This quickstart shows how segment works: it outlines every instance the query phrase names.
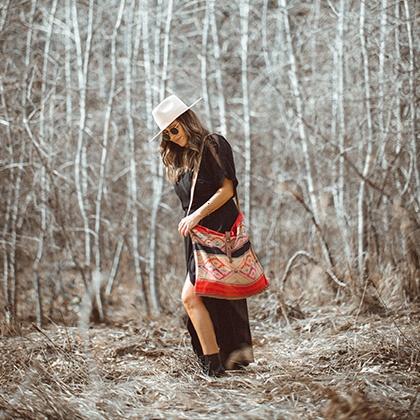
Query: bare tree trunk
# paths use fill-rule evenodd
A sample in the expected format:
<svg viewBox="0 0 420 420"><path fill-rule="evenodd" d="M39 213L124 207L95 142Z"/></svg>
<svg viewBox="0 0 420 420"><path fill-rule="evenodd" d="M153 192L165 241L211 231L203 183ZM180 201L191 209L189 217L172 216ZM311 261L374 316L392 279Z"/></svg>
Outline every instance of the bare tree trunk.
<svg viewBox="0 0 420 420"><path fill-rule="evenodd" d="M156 231L158 207L160 202L160 197L158 193L157 167L159 164L157 161L156 151L153 143L147 142L148 150L152 160L152 167L155 168L152 178L153 192L152 205L151 224L149 232L149 265L148 269L149 273L149 283L151 298L151 305L154 312L160 312L160 307L158 289L158 285L156 279L156 255L157 251L156 240ZM151 59L151 55L149 41L149 20L147 4L145 4L141 12L142 18L143 59L144 63L145 79L146 107L146 117L147 133L151 135L154 124L152 118L153 98L154 100L153 89L153 80L155 80L152 74ZM157 36L155 33L155 41ZM157 27L156 31L160 30Z"/></svg>
<svg viewBox="0 0 420 420"><path fill-rule="evenodd" d="M379 51L378 86L379 84L378 116L379 120L378 123L380 135L379 136L379 147L378 160L382 170L382 173L387 174L388 166L386 152L386 147L388 140L388 124L386 123L385 112L385 67L386 37L388 32L387 15L387 11L388 7L387 0L381 0L380 34ZM384 205L382 213L382 223L385 237L388 237L390 222L388 199L385 195L380 198L384 201ZM388 247L388 241L387 240L382 248L384 252ZM377 257L378 261L380 257L379 252L382 250L378 246L377 253ZM390 118L392 118L392 112L390 112Z"/></svg>
<svg viewBox="0 0 420 420"><path fill-rule="evenodd" d="M74 169L75 173L75 184L80 212L82 217L84 228L84 260L83 269L86 270L83 275L88 277L87 283L88 287L87 293L90 299L94 299L96 304L95 310L97 310L98 320L103 321L104 317L103 308L100 296L101 276L96 272L92 277L91 258L91 241L90 237L91 233L89 218L90 205L88 199L87 154L84 139L84 134L86 127L86 104L88 81L88 74L93 32L93 12L94 0L89 0L88 18L88 22L86 27L87 33L84 52L82 50L82 45L79 27L76 1L73 0L72 7L72 16L76 54L79 96L79 105L80 111L77 146Z"/></svg>
<svg viewBox="0 0 420 420"><path fill-rule="evenodd" d="M399 154L401 149L402 143L402 126L400 110L401 104L401 87L400 74L398 66L393 66L395 70L394 76L395 82L395 91L396 105L394 108L395 112L396 124L396 135L395 154ZM400 30L399 26L400 14L399 16L400 3L398 0L395 4L395 21L396 21L394 34L395 36L395 63L401 63L400 44Z"/></svg>
<svg viewBox="0 0 420 420"><path fill-rule="evenodd" d="M146 119L147 133L151 135L153 127L152 113L153 105L153 90L152 92L153 84L153 79L151 63L151 58L149 39L150 37L148 21L149 20L148 11L148 4L146 1L143 5L140 1L139 6L141 18L142 25L142 43L143 51L144 73L145 87L144 87L146 99L145 101L146 111ZM152 156L154 154L151 146L149 151ZM149 145L149 142L146 143Z"/></svg>
<svg viewBox="0 0 420 420"><path fill-rule="evenodd" d="M251 172L252 168L251 161L252 157L251 150L251 138L250 115L250 110L248 84L248 36L249 8L249 0L241 0L239 4L240 12L241 40L241 74L242 96L244 130L244 149L245 163L244 186L244 211L246 222L251 230Z"/></svg>
<svg viewBox="0 0 420 420"><path fill-rule="evenodd" d="M340 0L337 25L336 46L335 50L336 54L336 61L334 67L336 70L336 84L333 89L334 103L333 107L336 114L332 121L337 129L337 135L332 136L338 140L340 155L338 163L337 192L335 203L335 207L338 223L343 234L343 247L346 257L348 266L351 266L352 254L350 246L351 240L347 221L348 217L346 211L344 203L345 199L345 166L344 153L345 145L344 141L346 128L345 123L344 98L344 37L345 17L347 13L346 4L345 0ZM335 124L336 118L339 124Z"/></svg>
<svg viewBox="0 0 420 420"><path fill-rule="evenodd" d="M223 82L223 78L221 66L221 58L219 40L218 32L215 9L215 0L209 0L210 6L210 22L212 34L213 44L213 51L215 71L217 91L217 100L219 112L219 129L222 135L225 136L227 135L227 126L226 119L225 102Z"/></svg>
<svg viewBox="0 0 420 420"><path fill-rule="evenodd" d="M314 191L314 185L310 158L308 141L303 118L304 113L302 96L300 91L299 80L297 74L296 60L295 59L289 22L286 0L280 0L279 3L281 7L281 12L283 15L283 23L286 36L286 43L287 53L290 64L289 78L295 100L299 131L299 137L301 141L306 171L307 184L311 206L316 221L319 221L317 200Z"/></svg>
<svg viewBox="0 0 420 420"><path fill-rule="evenodd" d="M381 163L383 171L386 171L387 166L385 150L387 134L386 136L385 112L384 108L385 90L384 72L386 43L387 25L387 0L381 0L380 34L379 51L378 83L379 98L378 99L378 123L380 134L380 143L378 161Z"/></svg>
<svg viewBox="0 0 420 420"><path fill-rule="evenodd" d="M102 200L106 174L108 154L108 145L110 122L113 106L113 101L115 93L116 67L116 44L118 32L120 27L125 4L125 0L121 0L113 31L111 41L111 55L110 59L111 63L111 78L107 105L105 111L101 159L100 164L100 169L95 208L95 232L94 241L95 267L98 272L102 272L101 253L101 238L102 234L101 229L101 220Z"/></svg>
<svg viewBox="0 0 420 420"><path fill-rule="evenodd" d="M10 311L10 322L14 322L16 320L17 312L17 299L18 279L16 273L16 258L17 236L17 228L16 224L19 212L19 202L22 180L22 167L20 167L15 180L14 178L14 195L12 205L11 217L10 236L9 269L8 267L9 277L9 295L8 300ZM25 147L23 143L21 147L21 152L19 161L21 166L22 165L25 158Z"/></svg>
<svg viewBox="0 0 420 420"><path fill-rule="evenodd" d="M11 294L11 290L16 281L14 267L10 263L10 256L12 244L8 241L9 231L11 228L13 189L12 187L15 183L15 177L17 177L19 181L16 187L20 186L21 173L23 168L19 166L15 169L13 165L9 170L8 179L9 183L6 200L6 210L1 243L3 252L3 277L2 281L4 300L5 298L4 309L4 315L6 324L11 325L14 321L14 310L13 306L14 298ZM9 120L8 108L7 106L2 78L0 78L0 88L1 104L4 110L5 123L6 127L7 144L4 145L4 156L10 155L9 161L14 162L14 152L12 136ZM24 146L22 143L21 147L23 150ZM18 175L14 175L16 171Z"/></svg>
<svg viewBox="0 0 420 420"><path fill-rule="evenodd" d="M43 164L41 167L40 188L40 196L41 230L38 241L36 256L33 264L34 276L34 287L36 298L36 321L38 327L42 327L43 320L41 278L39 270L39 265L42 259L44 251L44 244L47 228L47 219L48 217L46 204L48 199L49 191L49 180L46 175L46 169ZM46 138L45 125L45 102L47 99L47 89L48 67L50 56L50 47L51 39L57 6L57 0L54 0L52 6L47 27L42 73L41 90L40 120L39 137L39 144L41 149L46 149L49 156L48 147L45 143Z"/></svg>
<svg viewBox="0 0 420 420"><path fill-rule="evenodd" d="M409 51L409 91L410 121L410 132L412 149L413 169L414 179L415 183L414 187L414 191L420 191L420 171L418 159L418 143L416 126L417 122L416 103L416 87L415 80L416 82L415 65L415 46L413 40L410 11L409 5L407 0L404 0L404 4L405 18ZM419 205L418 194L417 196L417 205Z"/></svg>
<svg viewBox="0 0 420 420"><path fill-rule="evenodd" d="M360 2L359 34L361 45L361 51L363 63L364 87L364 96L367 125L367 142L364 167L362 173L363 177L360 183L358 197L358 268L361 282L365 276L366 239L365 214L365 196L365 179L369 172L372 155L372 143L373 139L371 109L370 84L369 68L368 53L366 45L365 32L365 2Z"/></svg>
<svg viewBox="0 0 420 420"><path fill-rule="evenodd" d="M129 161L129 176L128 180L129 202L128 208L132 218L131 242L136 282L141 292L140 297L148 315L150 310L146 287L141 271L140 264L140 258L138 238L139 238L138 224L137 191L137 180L136 155L134 133L134 127L132 115L132 101L131 97L132 75L131 68L132 70L132 27L134 14L135 0L130 0L127 13L127 27L125 31L125 51L126 49L124 88L126 97L125 102L127 121L127 146Z"/></svg>
<svg viewBox="0 0 420 420"><path fill-rule="evenodd" d="M156 171L153 184L154 188L151 223L150 246L151 252L154 250L153 254L153 258L150 259L150 287L153 309L154 313L159 314L161 309L158 292L158 283L156 277L156 256L157 252L156 241L158 213L162 195L164 180L163 164L160 158L155 154L154 162ZM162 77L160 84L159 95L160 100L163 100L166 94L167 82L169 71L170 37L172 28L173 8L173 0L169 0L167 8L167 16L165 24L163 56Z"/></svg>
<svg viewBox="0 0 420 420"><path fill-rule="evenodd" d="M8 12L10 4L10 0L6 0L3 6L0 10L1 11L0 22L0 32L2 32L7 19Z"/></svg>
<svg viewBox="0 0 420 420"><path fill-rule="evenodd" d="M317 200L315 193L314 183L313 179L311 161L309 150L309 141L307 135L303 118L304 118L304 111L303 102L298 75L292 40L287 7L286 0L280 0L281 12L283 15L283 22L286 39L286 45L287 53L290 65L289 78L295 100L296 111L297 115L300 142L302 146L303 156L305 164L307 185L311 207L311 211L316 226L319 226L319 214ZM334 267L334 263L326 243L325 241L320 241L321 249L329 267Z"/></svg>
<svg viewBox="0 0 420 420"><path fill-rule="evenodd" d="M154 94L153 84L155 79L153 76L151 63L152 59L149 42L150 37L149 26L148 3L143 4L139 3L142 23L142 37L143 55L145 78L145 87L144 87L146 98L146 120L147 132L150 137L154 126L152 119L152 113ZM155 278L156 274L156 226L157 208L159 201L156 205L156 168L152 176L153 195L152 202L151 224L155 224L149 228L149 244L148 248L149 254L148 268L149 282L149 288L151 296L151 306L154 308L159 306L157 283ZM155 169L157 165L156 161L157 157L154 143L147 142L148 154L151 158L151 167Z"/></svg>
<svg viewBox="0 0 420 420"><path fill-rule="evenodd" d="M274 74L271 61L269 55L269 51L267 31L268 26L267 19L268 0L264 0L263 3L262 21L261 26L262 34L262 44L263 54L267 75L271 79L273 80Z"/></svg>
<svg viewBox="0 0 420 420"><path fill-rule="evenodd" d="M122 235L117 242L116 251L115 249L113 260L105 292L108 297L111 293L113 288L114 282L118 272L122 252L124 243L124 238Z"/></svg>
<svg viewBox="0 0 420 420"><path fill-rule="evenodd" d="M135 11L135 14L133 22L135 29L133 47L133 63L132 74L134 81L137 77L138 68L137 64L139 59L140 49L142 42L142 20L141 5L147 7L147 2L143 1L138 1L138 7Z"/></svg>
<svg viewBox="0 0 420 420"><path fill-rule="evenodd" d="M173 9L173 0L168 0L167 12L167 16L165 24L164 38L163 49L163 56L162 71L160 85L160 100L163 100L166 94L170 63L169 59L170 51L170 46L171 42L170 37L172 27Z"/></svg>
<svg viewBox="0 0 420 420"><path fill-rule="evenodd" d="M321 4L320 0L315 0L313 3L314 14L313 21L314 33L311 39L311 65L313 74L318 74L318 65L317 60L318 56L317 43L317 36L319 28L319 21ZM340 0L340 5L342 1Z"/></svg>
<svg viewBox="0 0 420 420"><path fill-rule="evenodd" d="M202 94L204 102L205 111L207 118L209 130L212 132L213 130L212 117L211 109L210 98L208 90L207 75L207 52L208 40L210 12L210 7L209 2L206 2L204 20L203 18L202 31L201 56L200 55L201 71L201 80Z"/></svg>
<svg viewBox="0 0 420 420"><path fill-rule="evenodd" d="M83 54L77 14L77 2L74 0L72 2L72 18L74 34L74 39L76 50L77 71L79 94L79 102L80 112L77 148L74 167L75 175L75 185L78 199L78 203L84 225L84 247L85 259L84 263L85 267L89 267L91 260L90 229L88 215L88 203L84 200L87 193L86 188L86 164L84 138L84 134L86 122L86 104L87 74L90 46L90 42L92 34L92 18L93 0L89 0L89 9L88 36L85 48L85 58L83 58Z"/></svg>
<svg viewBox="0 0 420 420"><path fill-rule="evenodd" d="M72 96L72 70L71 66L72 54L72 45L71 39L69 35L64 37L65 49L65 55L64 53L65 60L64 62L66 94L66 124L71 134L72 132L73 125L72 118L73 111ZM65 0L65 15L66 23L70 28L72 24L71 7L71 0Z"/></svg>
<svg viewBox="0 0 420 420"><path fill-rule="evenodd" d="M163 18L163 0L157 0L157 3L154 9L156 13L156 22L153 23L155 28L154 33L154 54L153 61L154 65L153 72L153 88L153 103L157 104L161 100L160 96L160 92L157 86L160 86L161 76L159 69L162 67L160 59L161 57L161 39L160 41L162 30L161 26Z"/></svg>
<svg viewBox="0 0 420 420"><path fill-rule="evenodd" d="M345 0L340 0L340 9L338 18L336 43L337 57L337 92L336 97L337 115L339 123L338 126L338 140L340 151L338 178L338 204L341 212L344 212L344 179L345 175L344 170L344 158L343 154L344 148L344 136L345 130L344 109L344 105L343 101L344 91L343 87L344 83L344 64L343 66L344 58L344 20L346 12L345 7Z"/></svg>
<svg viewBox="0 0 420 420"><path fill-rule="evenodd" d="M35 307L36 325L41 328L43 325L43 302L42 291L40 274L38 269L37 267L37 271L35 271L33 283L34 285L35 297L36 295L35 303Z"/></svg>
<svg viewBox="0 0 420 420"><path fill-rule="evenodd" d="M16 270L17 222L19 215L19 204L23 173L23 163L26 158L26 144L23 140L20 145L20 150L16 172L11 167L9 177L10 183L9 188L10 194L8 195L6 219L4 229L5 235L9 230L9 243L4 245L4 269L3 284L5 301L5 319L7 324L13 324L16 320L18 299L17 298L18 280ZM30 95L28 91L29 85L28 76L32 51L33 26L37 4L37 0L32 0L26 41L25 54L25 68L23 74L22 82L25 88L22 91L22 118L25 123L27 121L26 108L26 102ZM11 161L15 160L14 159L13 141L9 123L6 125ZM5 114L7 121L9 121L2 80L0 78L0 91ZM4 25L9 4L7 2L4 18L2 25Z"/></svg>
<svg viewBox="0 0 420 420"><path fill-rule="evenodd" d="M158 283L156 277L156 258L157 250L156 241L158 213L162 195L164 178L163 177L163 165L160 158L154 154L153 157L153 167L155 171L153 175L153 196L151 217L150 226L150 241L149 248L150 252L149 263L149 275L151 298L152 307L155 314L159 314L161 309L158 292ZM159 101L163 100L166 94L168 71L170 47L170 36L173 11L173 0L169 0L168 2L163 45L163 54L162 77L159 86Z"/></svg>

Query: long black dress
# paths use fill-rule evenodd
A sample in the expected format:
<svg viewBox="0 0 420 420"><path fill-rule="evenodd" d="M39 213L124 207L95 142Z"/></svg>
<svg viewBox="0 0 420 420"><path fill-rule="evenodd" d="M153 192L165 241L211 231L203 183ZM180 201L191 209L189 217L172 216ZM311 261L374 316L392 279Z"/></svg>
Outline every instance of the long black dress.
<svg viewBox="0 0 420 420"><path fill-rule="evenodd" d="M222 361L226 369L233 369L241 365L246 366L254 360L246 299L234 300L219 299L210 297L201 297L209 313L213 323ZM191 207L190 214L206 202L217 190L222 184L225 176L232 180L235 190L238 184L236 176L233 154L231 147L227 140L221 134L213 134L213 151L217 153L221 166L217 162L209 148L208 143L205 144ZM221 232L229 231L238 215L238 210L232 197L223 205L200 221L200 224L214 230ZM175 192L180 198L185 217L189 206L192 177L192 170L187 170L174 185ZM195 285L195 265L191 239L189 235L184 238L186 266L191 283ZM190 334L193 349L197 356L204 354L191 319L187 315L187 328Z"/></svg>

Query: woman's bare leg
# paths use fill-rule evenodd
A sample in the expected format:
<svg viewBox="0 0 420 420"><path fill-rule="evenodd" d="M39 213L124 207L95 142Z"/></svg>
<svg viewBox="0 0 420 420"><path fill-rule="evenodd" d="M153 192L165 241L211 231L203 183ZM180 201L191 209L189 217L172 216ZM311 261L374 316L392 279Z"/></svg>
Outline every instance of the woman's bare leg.
<svg viewBox="0 0 420 420"><path fill-rule="evenodd" d="M207 309L199 296L195 295L194 291L194 287L190 281L188 275L187 275L182 292L182 301L185 309L188 314L197 333L204 354L213 354L218 352L219 350L214 329L213 324Z"/></svg>

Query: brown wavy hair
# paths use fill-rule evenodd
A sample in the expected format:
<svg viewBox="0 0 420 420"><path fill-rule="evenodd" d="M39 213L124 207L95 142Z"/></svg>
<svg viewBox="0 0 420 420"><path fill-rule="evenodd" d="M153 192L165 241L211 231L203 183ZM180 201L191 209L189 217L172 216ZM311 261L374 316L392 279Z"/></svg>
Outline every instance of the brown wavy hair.
<svg viewBox="0 0 420 420"><path fill-rule="evenodd" d="M198 162L199 154L202 142L206 136L210 134L208 130L204 127L195 113L190 108L174 120L182 125L188 140L188 144L184 147L180 146L172 141L164 141L161 136L160 151L161 157L166 169L166 177L170 182L175 183L184 172L189 169L196 171Z"/></svg>

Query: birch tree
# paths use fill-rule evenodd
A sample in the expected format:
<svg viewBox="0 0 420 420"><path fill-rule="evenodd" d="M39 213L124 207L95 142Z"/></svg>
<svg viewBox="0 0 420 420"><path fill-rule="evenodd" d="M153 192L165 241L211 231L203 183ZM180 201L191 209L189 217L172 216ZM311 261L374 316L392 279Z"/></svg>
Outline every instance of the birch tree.
<svg viewBox="0 0 420 420"><path fill-rule="evenodd" d="M300 143L302 147L304 163L305 163L306 179L311 207L311 211L315 222L315 226L319 226L319 217L317 200L315 192L312 170L311 159L309 149L309 143L303 118L304 118L304 108L297 71L296 61L293 47L286 0L280 0L280 5L283 18L283 23L286 39L286 49L290 65L290 69L288 73L291 87L295 101L296 113ZM332 268L334 264L327 246L325 240L320 240L321 249L329 267Z"/></svg>
<svg viewBox="0 0 420 420"><path fill-rule="evenodd" d="M71 64L72 56L72 45L71 41L72 37L72 33L71 29L72 25L71 0L65 0L65 19L67 31L64 41L65 46L64 51L64 62L65 84L65 92L66 98L65 102L66 106L66 125L72 133L73 122L72 115L73 108L72 93L72 68Z"/></svg>
<svg viewBox="0 0 420 420"><path fill-rule="evenodd" d="M140 10L142 33L143 60L144 64L144 83L146 118L146 131L150 137L155 124L152 120L152 112L154 100L154 76L152 64L153 59L150 46L151 32L149 29L149 21L148 4L139 5ZM157 214L160 198L155 196L156 188L156 173L152 173L152 178L153 194L152 202L151 219L154 226L150 226L149 232L148 249L149 253L148 264L149 286L151 295L151 306L158 309L159 303L157 290L156 271L156 255L157 251L156 242L156 236ZM147 141L147 152L150 157L151 167L156 169L156 151L154 145ZM155 308L151 310L157 311ZM154 66L156 72L157 70Z"/></svg>
<svg viewBox="0 0 420 420"><path fill-rule="evenodd" d="M95 268L98 273L102 273L101 246L101 238L102 234L101 230L102 226L102 202L107 170L108 152L109 145L108 145L110 125L114 101L116 82L116 75L117 71L116 64L116 46L117 38L121 24L125 4L125 0L122 0L120 4L117 15L111 38L111 58L110 56L111 65L110 84L107 103L105 110L102 142L101 147L102 151L101 154L99 174L98 185L95 206L95 229L94 242Z"/></svg>
<svg viewBox="0 0 420 420"><path fill-rule="evenodd" d="M344 89L344 37L345 17L347 13L346 4L345 0L340 0L337 21L337 27L334 52L335 85L332 89L333 93L332 139L338 138L339 156L337 171L337 184L335 206L337 218L340 228L343 233L343 245L348 265L352 264L352 256L350 246L350 234L348 230L348 217L345 206L345 164L344 155L345 145L345 130Z"/></svg>
<svg viewBox="0 0 420 420"><path fill-rule="evenodd" d="M23 173L23 163L26 158L27 149L25 140L20 143L17 166L13 165L9 171L9 189L6 202L6 215L3 230L3 293L5 300L4 310L6 323L10 325L15 322L17 313L18 294L18 280L16 270L16 258L17 236L16 227L19 214L19 206ZM27 98L31 99L29 75L32 50L34 21L37 4L37 0L32 0L28 24L28 31L26 36L26 40L24 62L24 69L22 77L22 84L23 86L21 99L23 107L23 111L22 120L24 125L28 124L28 117L26 114L26 108ZM1 99L6 118L5 122L8 146L5 150L8 150L11 163L14 159L14 143L10 126L3 81L0 77L0 89ZM1 26L4 27L9 5L9 1L4 8L5 12ZM7 241L6 242L6 238L11 238Z"/></svg>
<svg viewBox="0 0 420 420"><path fill-rule="evenodd" d="M217 23L215 5L215 0L209 0L210 16L210 23L212 36L213 46L213 54L215 70L216 85L217 89L216 95L219 113L219 128L220 132L223 136L227 136L227 126L226 119L225 100L223 82L223 74L221 66L221 56Z"/></svg>
<svg viewBox="0 0 420 420"><path fill-rule="evenodd" d="M388 5L386 0L381 0L380 28L379 51L378 76L378 90L379 92L378 107L379 144L378 160L380 163L383 173L386 174L388 169L386 146L388 142L388 129L389 125L386 121L391 119L391 112L387 112L390 117L386 118L385 101L385 90L386 86L385 75L385 60L387 35L388 31L387 14ZM388 234L390 224L389 219L389 206L386 205L382 213L383 217L383 225L384 229ZM387 197L383 195L383 201L387 202ZM382 201L382 195L380 199Z"/></svg>
<svg viewBox="0 0 420 420"><path fill-rule="evenodd" d="M409 65L408 69L409 75L408 83L409 87L410 131L410 139L412 151L413 167L413 173L415 182L414 191L420 191L420 172L418 160L418 143L416 127L417 121L417 116L415 100L415 79L416 81L415 72L415 49L412 30L410 10L409 5L407 0L404 0L404 8L408 45L408 57ZM418 198L416 201L417 207L417 211L420 211L420 204Z"/></svg>
<svg viewBox="0 0 420 420"><path fill-rule="evenodd" d="M40 178L40 203L41 233L37 243L37 250L33 266L34 272L34 287L36 298L36 323L41 328L43 319L42 306L41 283L41 275L39 271L39 265L43 256L44 250L44 243L46 235L48 212L46 205L49 193L49 183L46 174L46 168L42 164ZM54 0L52 6L50 15L48 17L48 23L44 51L41 86L41 96L39 136L39 144L41 149L50 149L46 144L46 139L45 114L45 102L47 99L47 91L48 65L50 53L50 44L57 7L57 0ZM46 155L49 155L48 150Z"/></svg>
<svg viewBox="0 0 420 420"><path fill-rule="evenodd" d="M156 277L156 231L158 224L158 211L161 200L163 187L163 165L159 156L155 152L155 156L152 157L153 172L153 188L152 209L150 227L150 243L149 248L150 252L149 263L149 276L152 308L155 313L159 313L161 311L158 293L158 285ZM170 38L173 13L173 1L169 0L167 8L165 27L163 42L163 51L161 76L158 90L159 94L159 103L166 95L169 70ZM155 46L155 58L157 53L156 50L160 45L159 43ZM155 41L157 36L155 33Z"/></svg>
<svg viewBox="0 0 420 420"><path fill-rule="evenodd" d="M291 87L295 101L296 113L298 127L299 137L302 147L306 173L306 177L311 207L317 221L318 219L318 208L316 198L314 191L314 183L312 173L311 163L309 151L309 144L303 119L303 102L298 79L295 56L294 53L290 28L288 12L286 0L279 0L280 9L283 19L283 25L286 37L286 49L290 65L290 69L288 73Z"/></svg>
<svg viewBox="0 0 420 420"><path fill-rule="evenodd" d="M127 27L125 33L125 50L126 54L125 61L125 76L124 81L126 114L127 118L127 153L129 165L128 190L129 191L128 208L132 218L131 237L131 243L136 283L140 291L140 296L147 313L150 311L146 287L142 276L140 264L140 257L138 240L139 236L138 225L137 190L137 177L136 154L134 136L134 128L132 116L132 97L131 92L132 80L131 76L132 60L132 32L134 9L135 5L134 0L130 0L127 10Z"/></svg>
<svg viewBox="0 0 420 420"><path fill-rule="evenodd" d="M365 157L362 175L363 177L360 182L358 194L358 229L357 233L358 243L358 268L359 274L361 281L365 277L366 239L366 233L365 218L366 214L365 205L365 180L369 172L372 158L372 150L373 134L371 110L370 81L369 66L368 53L366 45L365 32L365 2L360 2L359 27L359 36L361 47L363 70L364 94L364 103L366 115L366 121L367 125Z"/></svg>
<svg viewBox="0 0 420 420"><path fill-rule="evenodd" d="M241 42L241 76L242 98L243 125L244 135L244 154L245 158L244 183L244 209L245 217L249 226L250 226L251 216L251 161L252 156L251 151L251 137L250 114L250 109L248 85L248 31L249 9L249 4L248 0L241 0L239 4L240 12Z"/></svg>
<svg viewBox="0 0 420 420"><path fill-rule="evenodd" d="M400 100L401 96L401 83L399 71L398 66L394 66L394 74L393 74L395 82L395 94L396 106L394 112L394 117L396 121L396 136L395 153L399 154L402 144L402 124L400 110L401 104ZM400 45L400 32L399 23L400 17L399 13L400 7L400 3L396 1L395 6L395 18L397 23L395 26L394 34L395 56L395 60L397 63L401 62Z"/></svg>
<svg viewBox="0 0 420 420"><path fill-rule="evenodd" d="M206 2L204 18L203 19L202 31L201 54L200 58L201 66L201 76L202 94L204 103L205 111L208 121L208 127L211 132L213 131L212 116L211 108L210 99L208 88L207 54L208 47L208 43L210 20L210 3Z"/></svg>
<svg viewBox="0 0 420 420"><path fill-rule="evenodd" d="M76 0L73 0L71 6L73 28L76 53L78 86L79 94L79 108L80 112L78 132L77 148L75 158L74 166L75 184L80 212L83 220L84 230L84 263L85 267L90 266L91 260L91 242L90 237L91 233L89 223L88 212L89 210L86 198L87 191L86 154L86 148L84 144L84 136L86 121L86 100L88 77L88 68L92 35L93 5L93 0L89 0L89 17L87 29L88 34L87 36L84 54L82 50L82 42L79 29L77 6Z"/></svg>

